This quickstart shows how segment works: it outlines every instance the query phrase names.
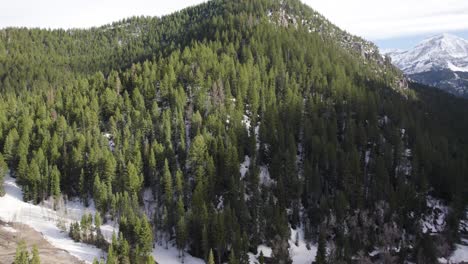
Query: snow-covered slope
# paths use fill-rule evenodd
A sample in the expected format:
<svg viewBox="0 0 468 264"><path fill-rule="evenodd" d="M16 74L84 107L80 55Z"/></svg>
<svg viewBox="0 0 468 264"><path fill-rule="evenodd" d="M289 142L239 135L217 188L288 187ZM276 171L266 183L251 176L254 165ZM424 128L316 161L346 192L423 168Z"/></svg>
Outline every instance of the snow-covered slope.
<svg viewBox="0 0 468 264"><path fill-rule="evenodd" d="M468 98L468 41L455 35L445 34L441 34L424 40L412 49L408 50L382 50L383 53L390 57L394 65L398 67L409 77L416 82L435 87L455 95Z"/></svg>
<svg viewBox="0 0 468 264"><path fill-rule="evenodd" d="M16 184L16 180L8 175L5 179L4 186L6 194L0 198L0 220L7 222L18 222L29 226L42 234L47 241L51 243L54 247L65 250L74 256L86 263L91 263L94 258L105 258L107 254L97 247L82 243L75 242L69 237L68 232L62 231L58 226L58 222L68 227L71 222L80 220L83 214L90 213L94 215L96 211L93 204L86 208L80 201L68 201L60 210L54 211L51 203L47 202L40 205L35 205L23 201L23 193L20 187ZM156 243L153 253L154 258L158 263L171 264L177 264L181 263L177 249L173 246L169 245L167 248ZM118 228L110 220L107 224L100 226L104 236L107 240L110 240L114 232L118 233ZM203 264L205 261L193 257L189 254L185 252L185 263L198 264Z"/></svg>
<svg viewBox="0 0 468 264"><path fill-rule="evenodd" d="M424 40L412 49L405 51L395 50L387 52L387 55L391 57L393 63L407 74L413 74L431 71L435 71L447 69L453 71L468 72L468 41L457 36L449 34L441 34Z"/></svg>
<svg viewBox="0 0 468 264"><path fill-rule="evenodd" d="M23 202L23 194L20 188L16 183L14 178L7 176L5 179L4 186L6 194L0 198L0 220L7 222L17 222L25 224L31 227L42 234L47 241L51 243L54 247L68 251L72 255L88 263L92 262L95 257L99 258L105 256L104 252L97 248L83 243L76 243L68 236L68 232L64 232L57 227L57 222L62 221L67 224L73 221L80 219L83 214L90 211L77 202L69 202L66 207L66 211L58 212L50 209L45 206L34 205L29 203Z"/></svg>

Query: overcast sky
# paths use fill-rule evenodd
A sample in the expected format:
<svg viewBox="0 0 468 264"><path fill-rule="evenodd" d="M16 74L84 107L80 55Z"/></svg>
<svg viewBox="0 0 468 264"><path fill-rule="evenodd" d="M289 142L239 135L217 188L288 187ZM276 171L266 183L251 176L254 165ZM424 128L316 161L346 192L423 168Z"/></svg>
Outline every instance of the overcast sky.
<svg viewBox="0 0 468 264"><path fill-rule="evenodd" d="M411 43L424 36L445 32L454 32L462 36L468 36L468 0L462 0L345 0L301 0L317 10L340 27L352 33L377 42L382 46L397 45L395 49ZM39 0L2 0L0 12L0 28L12 26L20 26L50 28L78 28L97 26L105 24L135 15L142 15L159 16L173 12L182 8L204 2L204 0Z"/></svg>

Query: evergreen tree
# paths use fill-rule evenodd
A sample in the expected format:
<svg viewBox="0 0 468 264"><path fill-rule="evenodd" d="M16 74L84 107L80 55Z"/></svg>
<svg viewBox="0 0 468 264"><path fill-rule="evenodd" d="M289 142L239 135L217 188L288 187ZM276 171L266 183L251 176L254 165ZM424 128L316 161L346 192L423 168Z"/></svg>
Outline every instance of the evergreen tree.
<svg viewBox="0 0 468 264"><path fill-rule="evenodd" d="M50 179L51 177L50 184L50 194L57 200L61 192L60 189L60 172L57 167L58 166L53 166L51 171L50 172Z"/></svg>
<svg viewBox="0 0 468 264"><path fill-rule="evenodd" d="M325 264L327 263L326 256L326 247L325 232L322 230L321 229L319 236L319 238L317 252L315 259L315 263L318 264Z"/></svg>
<svg viewBox="0 0 468 264"><path fill-rule="evenodd" d="M185 248L187 237L187 229L186 225L185 218L183 215L178 221L177 226L177 234L176 238L177 244L177 248L180 250L178 251L183 251Z"/></svg>
<svg viewBox="0 0 468 264"><path fill-rule="evenodd" d="M106 264L117 264L119 263L115 252L114 250L114 246L112 243L109 247L107 257Z"/></svg>
<svg viewBox="0 0 468 264"><path fill-rule="evenodd" d="M165 201L165 207L168 208L172 208L174 207L174 203L173 201L174 197L173 188L173 181L169 167L168 161L166 158L164 168L164 179ZM166 232L167 231L170 235L172 230L173 222L173 210L169 210L168 213L168 223Z"/></svg>
<svg viewBox="0 0 468 264"><path fill-rule="evenodd" d="M30 264L40 264L41 262L40 260L39 253L38 249L36 245L34 245L32 251L32 257L29 263Z"/></svg>
<svg viewBox="0 0 468 264"><path fill-rule="evenodd" d="M5 162L2 154L0 152L0 197L4 195L5 193L3 185L4 179L5 175L6 176L8 169L6 162Z"/></svg>
<svg viewBox="0 0 468 264"><path fill-rule="evenodd" d="M263 256L263 251L260 251L260 254L258 259L259 263L260 264L264 264L265 263L264 254Z"/></svg>
<svg viewBox="0 0 468 264"><path fill-rule="evenodd" d="M231 252L229 256L229 259L228 264L237 264L239 263L233 250L231 250Z"/></svg>
<svg viewBox="0 0 468 264"><path fill-rule="evenodd" d="M215 264L214 259L214 257L212 249L210 249L209 255L208 259L207 264Z"/></svg>
<svg viewBox="0 0 468 264"><path fill-rule="evenodd" d="M14 260L14 264L29 264L29 254L26 245L24 241L21 241L17 246Z"/></svg>
<svg viewBox="0 0 468 264"><path fill-rule="evenodd" d="M145 257L149 256L152 250L153 240L153 232L149 222L145 214L142 216L140 228L138 232L138 236L137 243L138 244L141 255Z"/></svg>

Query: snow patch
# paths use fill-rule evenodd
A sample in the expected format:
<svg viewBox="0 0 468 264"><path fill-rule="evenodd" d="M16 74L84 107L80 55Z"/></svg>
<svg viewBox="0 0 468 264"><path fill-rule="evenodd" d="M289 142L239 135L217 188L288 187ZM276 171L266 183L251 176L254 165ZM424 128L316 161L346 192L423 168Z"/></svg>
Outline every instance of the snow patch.
<svg viewBox="0 0 468 264"><path fill-rule="evenodd" d="M249 169L250 165L250 158L247 154L244 159L244 163L243 161L240 165L240 169L241 179L243 179L244 178L246 174Z"/></svg>
<svg viewBox="0 0 468 264"><path fill-rule="evenodd" d="M448 213L448 207L442 203L442 201L428 195L426 203L429 209L429 213L425 215L421 218L421 224L423 233L438 233L443 231L445 227L446 223L446 217Z"/></svg>
<svg viewBox="0 0 468 264"><path fill-rule="evenodd" d="M450 70L456 72L468 72L468 66L463 67L459 67L450 62L448 62L448 65L447 65ZM458 75L457 76L458 78Z"/></svg>
<svg viewBox="0 0 468 264"><path fill-rule="evenodd" d="M268 167L266 166L260 166L260 183L263 185L267 186L271 186L271 185L276 182L272 179L271 179Z"/></svg>
<svg viewBox="0 0 468 264"><path fill-rule="evenodd" d="M108 145L111 151L114 151L115 147L115 142L114 142L112 134L108 133L104 133L103 136L108 139Z"/></svg>
<svg viewBox="0 0 468 264"><path fill-rule="evenodd" d="M258 257L259 257L261 252L262 252L264 257L266 257L270 258L272 254L272 249L269 247L265 245L259 245L257 248L257 254L255 255L252 253L248 253L249 258L249 262L250 264L254 264L258 263Z"/></svg>
<svg viewBox="0 0 468 264"><path fill-rule="evenodd" d="M166 264L178 264L182 263L182 261L182 260L179 256L179 252L174 246L170 245L167 250L164 246L157 244L152 254L157 263ZM202 264L206 263L203 260L196 258L192 256L187 253L185 253L184 257L184 261L183 263L192 264Z"/></svg>
<svg viewBox="0 0 468 264"><path fill-rule="evenodd" d="M289 249L291 257L293 261L293 264L309 264L315 259L317 252L317 247L313 245L308 244L304 239L304 233L302 227L295 230L291 228L291 237L289 241L290 249Z"/></svg>
<svg viewBox="0 0 468 264"><path fill-rule="evenodd" d="M247 131L249 138L250 136L250 131L251 123L250 119L247 115L243 115L242 123L245 127Z"/></svg>
<svg viewBox="0 0 468 264"><path fill-rule="evenodd" d="M449 259L450 263L461 263L468 262L468 245L464 245L456 244L456 249L452 254ZM468 243L468 241L465 240L466 243Z"/></svg>
<svg viewBox="0 0 468 264"><path fill-rule="evenodd" d="M6 231L10 233L17 233L17 230L12 227L8 225L4 226L1 227L1 228Z"/></svg>

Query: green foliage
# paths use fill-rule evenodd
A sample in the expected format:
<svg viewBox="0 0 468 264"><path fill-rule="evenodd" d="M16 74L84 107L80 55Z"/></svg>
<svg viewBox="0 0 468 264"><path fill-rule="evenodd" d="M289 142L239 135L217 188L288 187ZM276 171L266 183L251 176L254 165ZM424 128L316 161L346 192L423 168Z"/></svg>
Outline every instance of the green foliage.
<svg viewBox="0 0 468 264"><path fill-rule="evenodd" d="M29 264L29 255L28 250L24 241L21 241L18 245L16 249L16 252L14 260L14 264Z"/></svg>
<svg viewBox="0 0 468 264"><path fill-rule="evenodd" d="M0 155L0 181L8 167L23 189L25 199L37 203L49 197L80 197L86 204L93 199L98 212L93 222L89 216L70 226L70 235L74 240L100 243L99 226L108 219L117 222L122 233L109 249L119 263L146 263L154 242L175 239L180 250L188 249L196 257L209 259L213 249L218 263L232 259L244 264L249 249L264 243L273 247L278 261L289 262L286 242L290 237L290 228L304 227L306 240L315 241L319 224L328 223L339 252L336 260L347 262L361 250L372 248L384 231L373 234L370 223L394 224L414 236L419 232L408 218L409 212L422 213L422 199L430 189L437 197L453 202L455 210L447 232L455 241L461 211L466 207L468 155L468 109L467 102L412 83L409 90L396 89L394 83L403 76L375 52L362 54L374 45L340 30L297 0L213 1L162 18L136 17L89 30L1 29L0 34L0 145L6 167ZM148 216L141 209L150 196L156 201L154 215ZM283 11L305 24L281 23ZM355 231L345 234L331 219ZM238 169L247 159L251 162L242 176ZM320 34L310 28L321 28Z"/></svg>
<svg viewBox="0 0 468 264"><path fill-rule="evenodd" d="M208 259L207 264L215 264L214 259L213 251L210 249L210 251Z"/></svg>
<svg viewBox="0 0 468 264"><path fill-rule="evenodd" d="M40 264L41 262L40 260L39 253L38 249L36 245L34 245L32 251L32 257L29 263L30 264Z"/></svg>
<svg viewBox="0 0 468 264"><path fill-rule="evenodd" d="M318 244L317 252L316 256L315 261L316 264L325 264L327 263L326 252L326 246L325 233L322 229L320 232Z"/></svg>
<svg viewBox="0 0 468 264"><path fill-rule="evenodd" d="M5 193L3 185L4 179L7 173L8 169L8 167L6 163L2 154L0 152L0 185L1 183L0 190L0 196L3 196Z"/></svg>

